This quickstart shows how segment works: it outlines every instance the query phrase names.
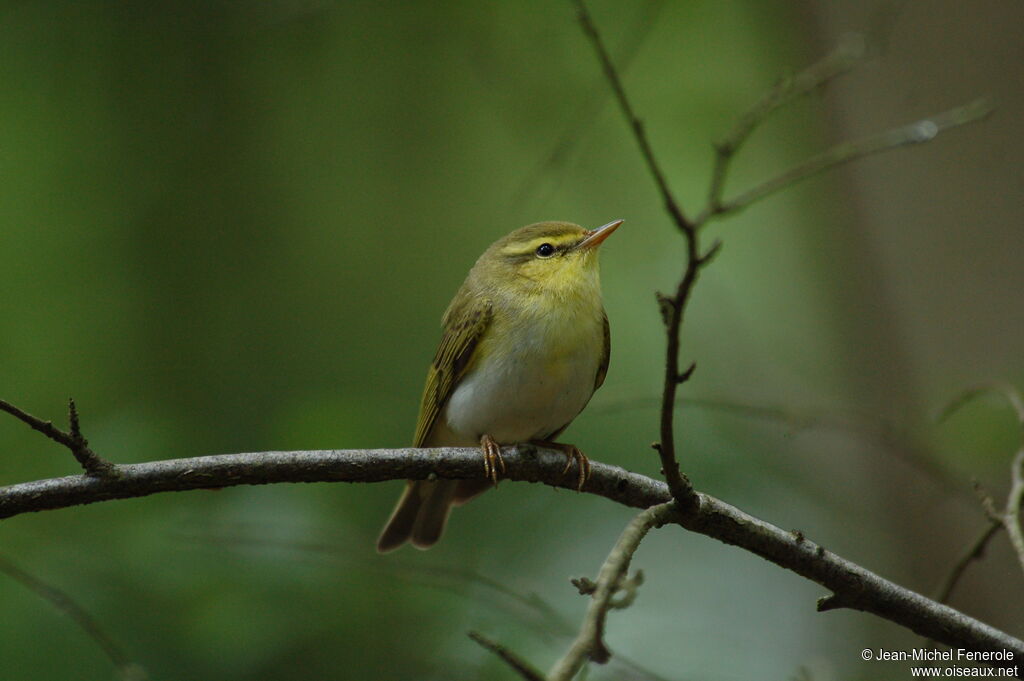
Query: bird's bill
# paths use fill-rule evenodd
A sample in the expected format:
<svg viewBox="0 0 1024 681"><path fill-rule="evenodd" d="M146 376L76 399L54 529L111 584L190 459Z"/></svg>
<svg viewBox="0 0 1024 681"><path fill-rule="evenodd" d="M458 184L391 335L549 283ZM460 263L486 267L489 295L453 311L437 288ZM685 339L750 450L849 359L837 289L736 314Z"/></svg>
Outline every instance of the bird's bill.
<svg viewBox="0 0 1024 681"><path fill-rule="evenodd" d="M605 240L609 236L625 221L623 219L615 220L595 229L588 231L584 239L577 244L575 248L580 249L586 249L595 247Z"/></svg>

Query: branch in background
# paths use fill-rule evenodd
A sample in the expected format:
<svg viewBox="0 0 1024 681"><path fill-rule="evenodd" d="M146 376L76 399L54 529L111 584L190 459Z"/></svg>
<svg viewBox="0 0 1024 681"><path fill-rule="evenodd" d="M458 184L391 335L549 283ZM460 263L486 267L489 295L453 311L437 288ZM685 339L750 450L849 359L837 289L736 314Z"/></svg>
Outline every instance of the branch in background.
<svg viewBox="0 0 1024 681"><path fill-rule="evenodd" d="M69 414L70 432L65 432L53 426L52 422L39 419L29 414L10 403L0 400L0 411L5 411L28 425L52 440L68 448L85 471L87 476L104 477L116 476L116 470L114 466L97 455L89 448L88 442L82 435L76 406L73 399L69 399Z"/></svg>
<svg viewBox="0 0 1024 681"><path fill-rule="evenodd" d="M979 535L964 552L955 564L941 586L936 592L935 599L941 603L948 603L956 586L970 564L974 561L982 558L989 542L1002 527L1001 523L991 520L989 524Z"/></svg>
<svg viewBox="0 0 1024 681"><path fill-rule="evenodd" d="M979 492L984 510L992 523L1005 530L1022 569L1024 571L1024 532L1021 525L1021 508L1024 501L1024 399L1014 386L1007 384L981 385L966 391L947 406L938 417L940 423L976 397L993 392L1003 396L1014 410L1018 425L1018 449L1011 463L1011 483L1005 506L1002 510L997 510L993 498L976 482L976 488Z"/></svg>
<svg viewBox="0 0 1024 681"><path fill-rule="evenodd" d="M544 677L530 665L506 647L498 643L487 638L478 632L472 631L467 633L471 639L500 658L522 677L528 681L544 681Z"/></svg>
<svg viewBox="0 0 1024 681"><path fill-rule="evenodd" d="M145 681L148 677L143 667L130 660L121 649L104 631L95 619L67 593L41 580L18 567L5 557L0 556L0 571L7 575L50 603L56 608L66 615L88 635L117 668L122 681Z"/></svg>
<svg viewBox="0 0 1024 681"><path fill-rule="evenodd" d="M708 196L708 205L696 222L701 225L711 217L723 213L722 197L726 179L732 158L758 126L780 107L823 86L830 81L851 70L864 57L865 41L862 35L852 34L845 37L832 53L796 75L782 79L777 85L764 94L760 100L738 120L730 132L715 145L716 156Z"/></svg>
<svg viewBox="0 0 1024 681"><path fill-rule="evenodd" d="M800 409L767 404L748 403L724 398L683 396L677 399L676 409L697 409L722 413L745 419L759 420L784 426L794 435L819 429L844 433L855 436L886 453L890 453L943 488L951 497L974 506L976 498L960 479L953 478L935 459L934 453L918 446L891 424L866 414L857 416L823 409ZM660 397L642 397L608 400L597 398L588 408L588 414L607 414L660 405Z"/></svg>
<svg viewBox="0 0 1024 681"><path fill-rule="evenodd" d="M448 479L485 479L478 448L395 449L391 450L335 450L233 454L118 465L118 478L72 476L22 483L0 488L0 519L26 513L172 491L287 482L378 482L386 480L426 479L432 475ZM952 647L982 651L1007 649L1024 658L1024 642L979 621L889 581L852 562L825 550L806 538L792 534L706 494L695 492L697 503L690 509L681 509L671 523L744 549L832 590L837 605L871 613ZM644 509L673 499L666 483L592 460L591 475L581 491L602 496L625 506ZM576 489L577 479L563 474L565 461L563 452L524 446L502 448L509 481L537 482L570 490Z"/></svg>
<svg viewBox="0 0 1024 681"><path fill-rule="evenodd" d="M698 217L698 225L711 218L740 210L755 202L812 176L869 155L888 151L905 146L928 142L944 131L982 120L992 113L994 107L983 98L918 121L858 140L838 144L771 179L744 192L732 200L724 201Z"/></svg>
<svg viewBox="0 0 1024 681"><path fill-rule="evenodd" d="M577 637L566 653L549 672L547 681L570 681L589 659L604 665L612 655L603 642L605 619L610 609L627 605L613 601L613 597L620 589L626 577L632 557L650 529L664 525L674 512L675 503L669 502L645 510L634 518L626 528L601 567L595 583L589 583L586 591L591 593L592 599Z"/></svg>
<svg viewBox="0 0 1024 681"><path fill-rule="evenodd" d="M314 542L268 539L264 530L257 536L240 536L236 525L230 531L210 533L184 533L179 535L186 540L220 548L256 548L282 550L304 554L316 554L332 559L348 570L355 569L385 575L404 582L437 589L460 598L467 598L478 605L483 604L491 611L499 611L504 622L514 619L537 636L548 646L562 645L562 640L571 641L577 634L578 626L568 621L549 603L534 592L524 593L509 585L474 570L446 565L425 565L420 556L389 555L386 560L370 559L352 553L352 539ZM617 653L611 661L616 678L633 680L670 681L621 653ZM471 594L466 587L478 587L487 593ZM332 537L338 533L335 527L329 531Z"/></svg>
<svg viewBox="0 0 1024 681"><path fill-rule="evenodd" d="M604 82L599 81L592 86L581 97L574 97L570 103L574 109L564 112L567 125L538 165L524 179L514 193L510 205L522 210L525 204L534 207L543 205L543 199L538 198L538 186L545 175L557 181L567 175L562 170L569 160L574 149L603 111L610 95ZM624 27L618 41L621 46L616 52L621 71L626 71L644 46L666 5L666 0L647 0L641 3L632 3L640 6L630 26Z"/></svg>

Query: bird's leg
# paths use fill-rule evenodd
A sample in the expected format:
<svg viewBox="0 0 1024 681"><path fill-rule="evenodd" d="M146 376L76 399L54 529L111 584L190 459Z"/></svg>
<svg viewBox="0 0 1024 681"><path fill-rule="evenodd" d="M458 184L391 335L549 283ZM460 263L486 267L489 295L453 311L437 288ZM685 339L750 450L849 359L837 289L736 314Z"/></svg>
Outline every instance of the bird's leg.
<svg viewBox="0 0 1024 681"><path fill-rule="evenodd" d="M485 434L480 438L480 443L483 455L484 463L485 476L491 480L496 488L498 482L498 467L503 475L506 471L506 467L501 453L500 446L490 435Z"/></svg>
<svg viewBox="0 0 1024 681"><path fill-rule="evenodd" d="M571 468L573 463L576 462L579 470L576 490L581 491L584 485L590 476L591 468L588 458L576 445L545 441L531 441L530 444L541 447L559 450L567 457L566 465L562 472L564 476Z"/></svg>

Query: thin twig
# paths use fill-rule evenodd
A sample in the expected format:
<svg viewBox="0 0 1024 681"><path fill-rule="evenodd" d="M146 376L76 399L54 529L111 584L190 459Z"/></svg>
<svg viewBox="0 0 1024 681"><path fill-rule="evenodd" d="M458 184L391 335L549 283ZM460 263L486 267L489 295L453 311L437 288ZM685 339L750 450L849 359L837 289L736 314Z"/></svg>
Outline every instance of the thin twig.
<svg viewBox="0 0 1024 681"><path fill-rule="evenodd" d="M1002 510L997 510L991 496L976 483L984 510L991 521L1005 529L1022 570L1024 570L1024 532L1021 525L1021 508L1024 503L1024 398L1013 385L998 383L978 386L967 390L951 402L939 415L939 420L943 421L977 396L991 392L1002 395L1014 410L1018 423L1018 449L1011 463L1011 483L1005 506Z"/></svg>
<svg viewBox="0 0 1024 681"><path fill-rule="evenodd" d="M758 126L762 123L777 109L799 97L816 90L828 82L849 71L862 59L865 51L865 40L861 34L852 34L845 37L833 52L796 75L783 79L762 96L760 100L738 120L730 132L715 144L716 156L708 196L708 207L695 222L700 226L710 217L722 212L722 198L725 183L732 158Z"/></svg>
<svg viewBox="0 0 1024 681"><path fill-rule="evenodd" d="M586 35L596 51L606 77L614 93L621 110L630 125L645 161L657 185L667 210L680 230L686 231L691 225L669 187L664 174L657 161L648 139L642 122L635 113L611 58L583 0L574 0L578 19Z"/></svg>
<svg viewBox="0 0 1024 681"><path fill-rule="evenodd" d="M1024 534L1022 530L1020 517L1022 502L1024 502L1024 446L1017 452L1012 465L1012 484L1011 491L1008 497L1004 525L1022 568L1024 571Z"/></svg>
<svg viewBox="0 0 1024 681"><path fill-rule="evenodd" d="M145 669L130 660L121 649L105 632L93 616L64 591L43 581L18 567L6 557L0 555L0 571L7 575L47 601L73 621L85 634L91 638L116 667L123 681L144 681L147 677Z"/></svg>
<svg viewBox="0 0 1024 681"><path fill-rule="evenodd" d="M608 611L614 607L625 607L613 599L627 573L633 555L650 529L664 524L675 511L676 506L672 501L646 509L635 517L625 529L599 570L598 576L593 585L592 598L578 635L566 653L549 672L547 681L570 681L589 659L601 664L607 663L611 655L603 641L604 626Z"/></svg>
<svg viewBox="0 0 1024 681"><path fill-rule="evenodd" d="M984 98L924 119L858 140L840 143L730 200L722 201L698 217L696 223L702 224L711 218L739 211L753 203L809 177L869 155L889 151L900 147L928 142L944 131L984 119L994 111L992 105Z"/></svg>
<svg viewBox="0 0 1024 681"><path fill-rule="evenodd" d="M575 0L578 19L585 34L592 44L622 112L630 126L635 140L657 186L669 216L685 237L687 261L685 271L673 296L659 294L658 298L666 328L667 344L660 424L660 440L655 448L661 460L662 470L673 496L682 508L695 504L694 489L686 476L681 473L675 450L674 425L674 405L679 385L687 380L692 372L692 368L682 373L679 368L680 330L688 300L702 268L708 264L717 250L717 244L706 252L701 251L698 235L694 225L686 216L670 188L649 141L642 121L638 118L626 93L618 73L583 0Z"/></svg>
<svg viewBox="0 0 1024 681"><path fill-rule="evenodd" d="M936 592L935 601L942 603L948 603L956 586L970 564L974 561L982 558L989 542L1003 526L999 522L990 521L986 527L963 553L954 565L941 586Z"/></svg>
<svg viewBox="0 0 1024 681"><path fill-rule="evenodd" d="M69 414L70 432L65 432L57 428L49 421L44 421L3 400L0 400L0 411L5 411L28 425L48 438L68 448L85 471L86 475L98 477L108 477L116 475L116 466L98 456L90 449L87 441L82 435L76 406L73 399L69 399Z"/></svg>
<svg viewBox="0 0 1024 681"><path fill-rule="evenodd" d="M500 658L522 677L528 681L545 681L543 676L530 665L521 658L506 647L494 641L475 631L471 631L467 633L471 639Z"/></svg>

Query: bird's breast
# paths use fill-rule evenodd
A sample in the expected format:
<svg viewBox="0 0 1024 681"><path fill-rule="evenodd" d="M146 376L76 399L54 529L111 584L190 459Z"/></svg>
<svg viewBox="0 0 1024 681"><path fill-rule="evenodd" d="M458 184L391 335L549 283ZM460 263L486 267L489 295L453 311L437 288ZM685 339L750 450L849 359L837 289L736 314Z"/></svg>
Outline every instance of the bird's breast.
<svg viewBox="0 0 1024 681"><path fill-rule="evenodd" d="M480 358L455 389L445 409L445 418L449 427L463 442L451 444L474 444L485 432L500 443L512 443L547 438L568 424L584 408L594 391L595 379L603 353L603 332L601 315L554 315L544 318L498 322L478 349Z"/></svg>

